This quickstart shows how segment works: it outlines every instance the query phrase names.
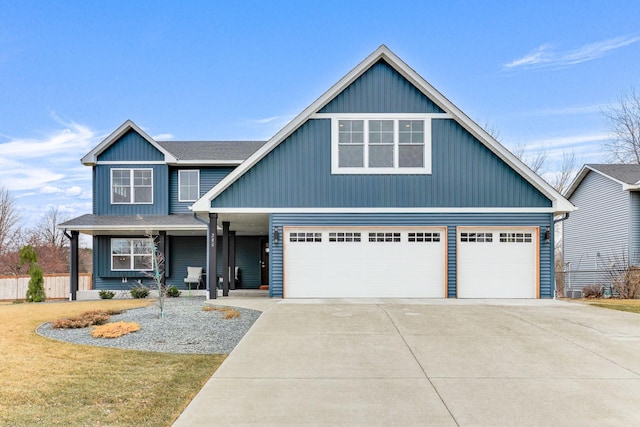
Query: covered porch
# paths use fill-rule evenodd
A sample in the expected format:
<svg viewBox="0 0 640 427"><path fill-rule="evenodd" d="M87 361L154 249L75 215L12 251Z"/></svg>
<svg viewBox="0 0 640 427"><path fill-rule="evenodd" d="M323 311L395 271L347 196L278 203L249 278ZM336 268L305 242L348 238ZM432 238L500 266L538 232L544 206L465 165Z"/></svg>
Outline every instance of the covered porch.
<svg viewBox="0 0 640 427"><path fill-rule="evenodd" d="M189 213L163 216L100 216L88 215L60 224L70 241L70 299L78 300L78 242L80 233L92 236L94 248L94 290L106 289L115 290L126 290L139 281L150 280L148 274L142 271L122 271L113 269L112 241L124 238L141 239L153 237L157 251L165 258L163 279L166 285L187 290L188 286L184 281L189 266L202 268L202 279L198 286L191 286L194 292L189 294L204 294L209 298L217 298L216 287L221 287L223 296L228 296L230 290L268 289L269 279L269 214L230 214L201 217ZM217 274L208 274L214 270ZM236 281L236 270L239 276Z"/></svg>

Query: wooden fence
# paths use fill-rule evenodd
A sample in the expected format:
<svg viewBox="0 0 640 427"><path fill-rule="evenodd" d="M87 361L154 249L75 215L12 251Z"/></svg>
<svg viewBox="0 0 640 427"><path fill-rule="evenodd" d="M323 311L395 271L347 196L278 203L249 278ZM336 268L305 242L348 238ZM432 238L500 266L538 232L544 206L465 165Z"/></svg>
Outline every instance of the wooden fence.
<svg viewBox="0 0 640 427"><path fill-rule="evenodd" d="M0 300L16 300L17 298L24 301L30 278L29 276L0 276ZM44 274L44 284L45 294L47 299L69 299L70 291L70 277L68 274L64 275ZM78 279L78 290L92 290L92 274L88 273L80 273Z"/></svg>

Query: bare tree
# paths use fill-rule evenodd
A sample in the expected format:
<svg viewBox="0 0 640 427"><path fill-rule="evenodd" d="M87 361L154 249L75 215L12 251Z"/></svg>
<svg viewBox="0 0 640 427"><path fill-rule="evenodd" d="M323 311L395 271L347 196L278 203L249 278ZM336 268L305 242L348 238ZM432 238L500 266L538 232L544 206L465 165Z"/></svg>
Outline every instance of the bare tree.
<svg viewBox="0 0 640 427"><path fill-rule="evenodd" d="M522 144L517 144L512 151L512 153L527 165L534 172L538 174L542 173L546 165L547 159L547 151L542 147L538 147L538 149L533 152L529 153L527 146Z"/></svg>
<svg viewBox="0 0 640 427"><path fill-rule="evenodd" d="M0 254L1 254L11 249L15 246L15 240L19 230L18 225L20 218L10 192L4 187L0 186Z"/></svg>
<svg viewBox="0 0 640 427"><path fill-rule="evenodd" d="M622 93L618 101L618 104L609 106L603 113L608 122L610 130L612 133L612 139L606 145L609 157L612 162L616 162L636 164L640 164L640 94L636 91L635 87L631 87L628 91Z"/></svg>
<svg viewBox="0 0 640 427"><path fill-rule="evenodd" d="M60 214L58 207L52 207L45 213L41 220L32 232L39 245L48 246L54 248L61 249L66 246L67 240L64 235L64 231L59 228L58 224L67 220L67 218Z"/></svg>
<svg viewBox="0 0 640 427"><path fill-rule="evenodd" d="M563 194L567 189L573 178L576 173L577 166L577 161L574 150L569 153L563 152L560 167L560 169L557 173L552 183L553 187L560 193Z"/></svg>

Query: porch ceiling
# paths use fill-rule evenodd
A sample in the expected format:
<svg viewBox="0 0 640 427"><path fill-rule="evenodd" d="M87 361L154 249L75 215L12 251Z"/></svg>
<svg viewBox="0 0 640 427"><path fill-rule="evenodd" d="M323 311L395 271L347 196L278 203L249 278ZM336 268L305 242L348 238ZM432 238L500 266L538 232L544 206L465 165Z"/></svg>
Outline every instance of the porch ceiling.
<svg viewBox="0 0 640 427"><path fill-rule="evenodd" d="M222 227L222 222L227 221L230 223L230 231L236 231L236 235L267 236L269 231L269 213L220 213L218 216L218 226L219 234Z"/></svg>

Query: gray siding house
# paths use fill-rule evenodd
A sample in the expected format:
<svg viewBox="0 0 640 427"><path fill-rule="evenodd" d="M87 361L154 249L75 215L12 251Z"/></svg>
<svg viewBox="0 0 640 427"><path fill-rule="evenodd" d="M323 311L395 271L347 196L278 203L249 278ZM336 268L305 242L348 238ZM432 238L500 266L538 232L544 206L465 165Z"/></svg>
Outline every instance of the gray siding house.
<svg viewBox="0 0 640 427"><path fill-rule="evenodd" d="M640 165L614 164L585 164L566 192L566 196L577 208L563 224L563 259L565 270L565 290L568 296L580 296L582 287L589 285L609 285L611 272L629 265L640 265Z"/></svg>
<svg viewBox="0 0 640 427"><path fill-rule="evenodd" d="M158 248L167 258L166 282L182 287L188 266L202 266L207 296L216 298L214 290L221 279L224 296L235 286L245 288L268 287L271 297L298 298L550 298L554 296L554 216L573 211L574 206L520 161L385 46L379 47L266 142L157 142L129 120L81 160L94 171L94 212L63 224L77 245L77 233L93 234L95 289L127 289L148 270L150 248L145 235L157 236ZM237 283L232 275L238 266L241 276Z"/></svg>

